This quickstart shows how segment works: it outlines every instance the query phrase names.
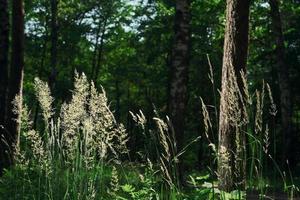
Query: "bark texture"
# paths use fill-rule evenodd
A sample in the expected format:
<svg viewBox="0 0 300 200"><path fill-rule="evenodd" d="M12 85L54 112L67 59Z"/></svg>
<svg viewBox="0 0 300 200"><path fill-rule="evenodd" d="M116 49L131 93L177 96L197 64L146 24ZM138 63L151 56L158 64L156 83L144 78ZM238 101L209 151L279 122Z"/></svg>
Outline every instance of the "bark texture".
<svg viewBox="0 0 300 200"><path fill-rule="evenodd" d="M173 130L174 130L176 147L175 145L175 151L179 152L183 148L184 136L184 132L185 116L187 101L188 70L189 66L190 28L190 0L177 0L175 9L174 40L171 58L170 77L169 89L168 104L168 111ZM177 167L177 171L180 183L183 184L183 163L180 162Z"/></svg>
<svg viewBox="0 0 300 200"><path fill-rule="evenodd" d="M289 67L286 63L286 59L284 41L283 33L282 28L282 22L280 14L279 4L279 0L268 0L271 8L271 18L272 22L273 32L275 39L276 48L275 50L276 68L278 76L278 80L280 92L280 98L281 120L283 136L283 146L284 144L282 159L282 163L286 163L286 160L290 160L290 155L292 155L291 151L292 129L292 109L290 89L289 74Z"/></svg>
<svg viewBox="0 0 300 200"><path fill-rule="evenodd" d="M98 83L98 78L102 62L104 46L105 33L108 19L109 16L107 16L104 20L102 28L100 40L100 44L99 45L97 41L97 54L98 54L96 59L95 68L93 68L93 79L96 86Z"/></svg>
<svg viewBox="0 0 300 200"><path fill-rule="evenodd" d="M0 124L2 124L3 125L5 109L5 100L8 75L8 61L9 41L9 21L8 8L8 4L7 0L0 0L0 114Z"/></svg>
<svg viewBox="0 0 300 200"><path fill-rule="evenodd" d="M2 158L5 158L5 152L7 149L5 144L6 143L2 141L2 139L5 133L4 124L5 124L6 102L6 95L8 79L8 63L9 41L9 22L8 5L8 1L6 0L0 0L0 174L2 173L4 165L6 161Z"/></svg>
<svg viewBox="0 0 300 200"><path fill-rule="evenodd" d="M20 113L22 109L22 102L21 104L22 96L23 77L24 61L24 15L23 0L14 0L12 4L12 43L11 64L9 80L8 92L7 105L7 111L6 124L7 130L6 139L9 146L9 153L7 159L7 166L11 166L14 162L14 158L15 148L17 148L20 129ZM13 103L13 102L17 95L19 100L17 103Z"/></svg>
<svg viewBox="0 0 300 200"><path fill-rule="evenodd" d="M96 42L94 46L93 58L92 63L91 78L92 79L94 80L94 76L97 63L97 55L99 46L98 42L99 43L100 34L101 28L101 19L100 21L97 28L96 35Z"/></svg>
<svg viewBox="0 0 300 200"><path fill-rule="evenodd" d="M184 125L185 113L187 101L187 91L188 77L189 57L190 29L190 0L177 0L176 2L175 25L174 24L175 34L174 43L173 47L171 63L171 72L169 102L169 113L172 124L174 128L176 138L178 147L180 148L182 144L184 135Z"/></svg>
<svg viewBox="0 0 300 200"><path fill-rule="evenodd" d="M52 90L53 90L56 79L57 73L57 53L58 35L58 20L57 22L58 2L60 0L51 0L51 42L50 58L51 70L49 78L49 85Z"/></svg>
<svg viewBox="0 0 300 200"><path fill-rule="evenodd" d="M245 185L245 163L244 159L245 149L245 136L243 130L243 122L246 118L244 104L243 105L244 86L241 75L241 71L246 71L246 67L248 47L249 14L249 0L227 0L225 37L222 72L222 82L220 106L219 127L218 168L219 189L226 191L231 191L235 189L243 189Z"/></svg>

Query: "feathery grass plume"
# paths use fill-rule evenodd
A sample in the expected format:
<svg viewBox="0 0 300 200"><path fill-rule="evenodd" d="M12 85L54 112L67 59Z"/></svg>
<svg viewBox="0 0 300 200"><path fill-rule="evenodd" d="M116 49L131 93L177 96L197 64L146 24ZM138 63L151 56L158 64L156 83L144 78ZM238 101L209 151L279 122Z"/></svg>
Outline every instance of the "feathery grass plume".
<svg viewBox="0 0 300 200"><path fill-rule="evenodd" d="M244 100L247 104L252 105L252 99L250 93L249 95L249 91L246 75L246 74L243 70L240 72L243 85Z"/></svg>
<svg viewBox="0 0 300 200"><path fill-rule="evenodd" d="M209 142L212 143L208 135L208 132L211 128L212 130L212 125L208 111L206 105L205 105L203 100L200 96L200 99L202 107L203 120L204 120L205 135Z"/></svg>
<svg viewBox="0 0 300 200"><path fill-rule="evenodd" d="M19 139L19 143L13 147L14 149L15 154L14 157L16 163L21 165L24 166L28 166L29 162L29 159L27 159L24 150L23 152L20 146L21 141L24 134L23 133L28 131L31 130L32 125L32 121L30 119L30 114L27 106L26 105L22 105L21 116L21 129ZM13 103L16 110L14 111L19 113L17 107L20 100L17 100L17 97L14 103L13 101ZM4 140L4 138L1 138L1 140Z"/></svg>
<svg viewBox="0 0 300 200"><path fill-rule="evenodd" d="M30 150L32 151L32 155L34 159L35 160L43 167L47 166L48 161L48 157L46 152L44 148L44 144L41 137L40 137L39 133L34 130L30 130L30 131L24 133L24 135L26 139L29 144Z"/></svg>
<svg viewBox="0 0 300 200"><path fill-rule="evenodd" d="M118 192L120 187L119 184L118 172L115 166L112 167L111 177L110 184L109 193L114 196L115 196L117 192Z"/></svg>
<svg viewBox="0 0 300 200"><path fill-rule="evenodd" d="M139 115L138 113L136 114L132 113L134 112L129 111L130 115L131 115L133 120L144 130L145 129L145 125L147 122L146 118L141 110L139 110Z"/></svg>
<svg viewBox="0 0 300 200"><path fill-rule="evenodd" d="M175 159L175 153L174 146L172 146L172 141L169 135L169 128L168 124L161 119L157 117L152 118L155 122L158 129L158 135L160 144L162 148L162 153L161 151L159 159L160 165L160 170L163 176L163 178L171 189L175 186L175 175L173 171L171 170L174 170L174 165L177 163L172 163L172 155Z"/></svg>
<svg viewBox="0 0 300 200"><path fill-rule="evenodd" d="M214 84L214 76L213 69L210 59L209 55L207 53L206 57L207 55L207 59L209 66L209 72L208 77L212 84L213 86Z"/></svg>
<svg viewBox="0 0 300 200"><path fill-rule="evenodd" d="M177 152L176 142L174 132L171 121L169 119L167 115L166 117L166 121L163 120L157 117L152 118L155 122L157 127L159 142L161 147L160 156L159 154L160 172L161 170L163 180L164 180L168 187L166 188L169 194L170 193L175 192L180 186L179 179L178 164L179 160L178 158L186 151L187 147L199 139L199 138L196 139L190 143L179 152Z"/></svg>
<svg viewBox="0 0 300 200"><path fill-rule="evenodd" d="M117 133L115 137L117 139L116 148L117 149L119 153L124 154L128 153L129 151L127 147L127 143L129 139L129 137L127 133L124 125L123 124L119 124L117 127L116 132Z"/></svg>
<svg viewBox="0 0 300 200"><path fill-rule="evenodd" d="M263 140L264 143L263 150L265 154L268 154L268 150L270 143L269 132L269 128L267 123L266 125L265 132Z"/></svg>
<svg viewBox="0 0 300 200"><path fill-rule="evenodd" d="M209 143L209 145L208 145L212 150L215 154L217 151L216 152L216 147L215 143L212 143L215 141L213 135L212 137L212 141L208 134L209 130L211 130L212 132L213 126L211 120L211 119L208 112L207 107L204 103L203 99L200 97L201 104L202 108L202 112L205 132L204 131L205 135L205 136Z"/></svg>
<svg viewBox="0 0 300 200"><path fill-rule="evenodd" d="M82 121L86 118L86 108L89 85L86 77L83 73L81 77L76 71L75 73L75 78L74 89L72 92L72 98L70 103L64 103L61 108L61 114L60 112L61 120L61 126L63 134L62 135L62 143L64 152L66 157L72 160L75 156L77 146L79 137L79 133Z"/></svg>
<svg viewBox="0 0 300 200"><path fill-rule="evenodd" d="M170 187L171 189L174 185L174 182L170 174L169 170L167 166L167 163L162 159L164 158L160 157L160 168L163 175L164 175L163 178L167 183Z"/></svg>
<svg viewBox="0 0 300 200"><path fill-rule="evenodd" d="M122 124L118 124L108 106L107 101L108 101L104 90L98 92L93 82L89 84L85 75L79 75L76 71L75 76L75 88L72 92L72 98L70 102L62 105L60 117L61 115L62 141L62 145L65 156L71 160L75 156L78 145L82 146L85 159L86 164L87 164L94 159L95 153L99 156L101 160L105 159L110 151L116 159L120 154L127 153L128 151L126 144L128 140L128 136L124 127ZM80 140L82 137L84 140Z"/></svg>
<svg viewBox="0 0 300 200"><path fill-rule="evenodd" d="M277 112L276 104L274 102L272 92L269 84L267 82L267 89L269 98L271 105L269 111L270 115L275 116L276 116Z"/></svg>
<svg viewBox="0 0 300 200"><path fill-rule="evenodd" d="M16 164L21 166L24 167L28 167L30 160L26 158L25 154L24 153L21 149L19 145L17 146L15 146L15 160Z"/></svg>
<svg viewBox="0 0 300 200"><path fill-rule="evenodd" d="M179 158L182 154L184 154L188 147L189 147L194 143L198 141L202 137L199 136L193 140L184 147L178 152L176 145L176 141L173 127L170 120L167 115L165 121L155 116L153 119L156 125L158 134L158 138L161 149L159 155L159 162L160 172L162 173L162 177L166 184L167 188L167 192L170 193L177 192L177 190L180 186L180 180L178 168ZM152 163L149 164L152 166Z"/></svg>
<svg viewBox="0 0 300 200"><path fill-rule="evenodd" d="M91 85L84 74L80 75L76 72L75 79L75 84L71 100L63 104L59 112L60 116L55 115L52 106L53 98L51 97L49 88L47 84L36 78L35 93L40 105L43 119L45 122L45 128L39 132L33 129L28 110L26 106L22 109L22 122L21 137L22 145L16 145L18 159L16 164L22 168L20 179L16 180L27 188L28 182L33 183L33 188L30 186L29 194L35 195L37 190L39 191L38 198L63 199L63 198L80 199L93 199L98 198L105 187L101 182L104 174L102 170L106 162L113 160L120 161L119 156L124 153L128 152L127 145L128 137L125 128L122 124L118 124L109 108L106 95L103 88L99 93L92 82ZM14 103L16 104L15 112L20 112L20 104L21 100L17 97ZM28 170L34 170L34 174L28 173ZM146 118L141 114L140 119Z"/></svg>
<svg viewBox="0 0 300 200"><path fill-rule="evenodd" d="M21 164L28 165L29 161L26 157L23 151L21 150L20 145L20 140L23 132L29 131L31 129L32 123L30 120L28 108L26 105L23 105L23 100L21 96L22 95L16 95L13 101L12 100L13 107L13 111L18 117L19 118L15 119L20 126L20 135L18 135L16 139L16 143L12 144L13 146L8 150L13 152L13 160L14 160L19 164ZM5 140L3 136L4 135L1 135L1 140L9 147L8 142L3 140Z"/></svg>
<svg viewBox="0 0 300 200"><path fill-rule="evenodd" d="M21 133L27 131L31 130L32 128L33 123L30 119L30 113L27 105L23 105L22 108L21 114L22 112L21 119Z"/></svg>
<svg viewBox="0 0 300 200"><path fill-rule="evenodd" d="M12 108L13 113L17 115L19 117L16 119L12 119L14 120L19 124L21 125L22 121L22 116L23 112L22 114L23 108L22 110L23 106L23 100L21 95L16 95L12 102L11 102L13 106L13 110ZM20 127L21 129L21 126Z"/></svg>
<svg viewBox="0 0 300 200"><path fill-rule="evenodd" d="M264 102L261 102L261 98L263 98L258 90L256 90L256 106L255 123L255 132L257 135L262 132L262 127L263 123L262 118L263 111L263 107L262 103Z"/></svg>
<svg viewBox="0 0 300 200"><path fill-rule="evenodd" d="M35 91L35 95L38 101L42 111L42 113L46 126L48 126L49 121L53 114L52 104L54 100L52 96L51 95L50 89L47 83L42 81L38 78L35 78L34 81L35 85L34 86Z"/></svg>
<svg viewBox="0 0 300 200"><path fill-rule="evenodd" d="M21 149L19 144L15 147L17 151L17 159L19 164L26 163L28 164L30 160L25 157L33 158L33 160L43 168L44 168L44 170L48 163L48 157L46 153L44 148L44 144L41 137L38 132L32 129L32 125L33 123L30 119L30 114L26 105L24 105L23 104L21 114L22 112L21 119L22 123L21 128L21 133L20 137L24 137L25 141L28 146L28 149ZM31 150L30 155L26 155L27 151ZM19 104L18 100L14 100L16 101L15 103Z"/></svg>
<svg viewBox="0 0 300 200"><path fill-rule="evenodd" d="M47 83L37 78L34 79L35 85L34 84L35 95L41 108L43 118L45 126L44 132L43 132L42 136L41 141L45 146L44 153L47 154L48 159L52 159L53 158L53 154L54 152L52 150L54 146L54 143L53 138L56 137L52 134L55 132L51 131L53 128L53 124L51 124L52 118L52 117L54 113L52 106L52 105L54 101L53 97L51 96L51 92L49 87ZM34 134L38 134L40 133L36 133Z"/></svg>
<svg viewBox="0 0 300 200"><path fill-rule="evenodd" d="M85 167L88 169L94 168L93 167L93 163L96 154L94 144L95 146L95 142L92 136L93 135L94 135L93 131L94 131L93 123L91 117L86 117L82 123L82 124L84 128L82 131L83 134L82 141L81 141L83 146L82 149L83 156L83 162L85 163Z"/></svg>
<svg viewBox="0 0 300 200"><path fill-rule="evenodd" d="M104 159L107 155L108 151L112 152L117 158L119 153L123 154L128 152L126 145L128 138L125 128L122 124L118 124L115 119L113 114L110 110L107 104L107 98L105 92L102 87L102 93L98 93L93 83L92 82L91 89L90 98L88 102L89 111L89 115L92 121L94 129L91 133L95 143L98 147L97 151L99 154L101 159Z"/></svg>
<svg viewBox="0 0 300 200"><path fill-rule="evenodd" d="M171 151L167 137L168 137L168 126L162 119L154 117L155 118L153 118L156 123L157 126L160 139L160 143L163 148L163 152L162 154L163 158L170 162L171 158Z"/></svg>

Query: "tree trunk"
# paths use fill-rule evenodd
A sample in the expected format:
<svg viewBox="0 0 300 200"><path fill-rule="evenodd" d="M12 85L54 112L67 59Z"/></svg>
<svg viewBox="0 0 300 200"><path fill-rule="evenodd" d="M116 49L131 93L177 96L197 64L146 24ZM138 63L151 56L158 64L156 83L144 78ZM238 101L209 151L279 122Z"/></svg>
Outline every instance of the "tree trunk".
<svg viewBox="0 0 300 200"><path fill-rule="evenodd" d="M175 27L174 25L175 34L174 43L172 52L171 67L170 91L169 94L169 113L172 124L174 128L175 133L178 147L181 148L183 143L184 131L184 124L187 99L188 70L189 64L189 53L190 31L189 32L190 24L190 0L176 0Z"/></svg>
<svg viewBox="0 0 300 200"><path fill-rule="evenodd" d="M176 1L174 29L175 33L171 59L171 77L170 77L168 110L170 118L175 134L176 143L177 147L177 153L183 148L184 136L184 125L187 100L188 71L189 64L190 32L190 0L178 0ZM183 164L179 162L178 169L179 177L181 184L183 180Z"/></svg>
<svg viewBox="0 0 300 200"><path fill-rule="evenodd" d="M280 92L280 99L281 119L283 138L283 146L282 163L284 163L291 158L292 153L290 152L292 132L292 109L290 89L289 76L289 67L286 63L286 59L284 41L283 33L282 28L282 24L279 7L279 0L268 0L271 8L271 16L273 32L275 39L276 48L275 50L276 68L278 76L278 80Z"/></svg>
<svg viewBox="0 0 300 200"><path fill-rule="evenodd" d="M95 71L97 64L97 56L99 44L97 43L99 43L100 33L101 27L101 23L99 22L96 33L96 42L94 46L93 58L92 63L91 79L95 78L94 77Z"/></svg>
<svg viewBox="0 0 300 200"><path fill-rule="evenodd" d="M120 102L121 98L120 100L121 96L120 85L120 81L117 79L115 82L115 89L116 101L116 105L115 110L116 108L115 112L116 120L119 124L121 117L121 111L120 113L121 109L120 111L121 107Z"/></svg>
<svg viewBox="0 0 300 200"><path fill-rule="evenodd" d="M220 106L219 126L218 169L219 189L226 191L231 191L235 189L244 189L245 183L245 162L244 158L245 150L245 137L242 125L240 125L246 117L244 114L245 109L243 105L243 89L244 85L241 76L241 71L245 71L246 67L248 46L249 14L249 0L227 0L226 17L226 21L222 75L222 82Z"/></svg>
<svg viewBox="0 0 300 200"><path fill-rule="evenodd" d="M7 87L8 71L8 61L9 41L9 21L8 8L8 4L7 0L0 0L0 125L3 125L5 113L6 92Z"/></svg>
<svg viewBox="0 0 300 200"><path fill-rule="evenodd" d="M41 53L40 58L41 56L40 65L39 63L40 69L38 75L38 77L41 77L41 73L42 69L44 69L45 62L47 53L48 34L48 29L46 24L45 27L45 32L44 39L41 51ZM36 130L38 121L39 106L39 102L37 100L34 113L33 124L33 129Z"/></svg>
<svg viewBox="0 0 300 200"><path fill-rule="evenodd" d="M54 89L54 85L56 80L57 72L57 52L58 34L58 23L57 19L58 5L58 0L51 0L51 47L50 58L51 70L49 78L49 86L51 89L52 90Z"/></svg>
<svg viewBox="0 0 300 200"><path fill-rule="evenodd" d="M7 106L7 114L6 121L7 133L5 138L9 147L9 151L7 157L7 166L11 166L14 162L15 148L17 148L19 138L20 128L20 122L22 106L22 95L23 81L24 59L24 13L23 0L14 0L12 4L12 44L11 63L11 67L10 71L8 91ZM16 98L18 96L18 100L15 104L13 102Z"/></svg>
<svg viewBox="0 0 300 200"><path fill-rule="evenodd" d="M8 5L8 1L6 0L0 0L0 175L2 174L3 168L6 162L4 158L5 158L5 144L2 140L3 135L4 137L5 131L4 127L5 123L6 103L6 97L8 78L8 63L9 41L9 22Z"/></svg>
<svg viewBox="0 0 300 200"><path fill-rule="evenodd" d="M108 17L104 20L104 23L102 29L100 41L98 52L97 63L95 69L95 73L93 78L96 86L98 85L97 81L99 74L101 66L103 54L104 40L106 28Z"/></svg>

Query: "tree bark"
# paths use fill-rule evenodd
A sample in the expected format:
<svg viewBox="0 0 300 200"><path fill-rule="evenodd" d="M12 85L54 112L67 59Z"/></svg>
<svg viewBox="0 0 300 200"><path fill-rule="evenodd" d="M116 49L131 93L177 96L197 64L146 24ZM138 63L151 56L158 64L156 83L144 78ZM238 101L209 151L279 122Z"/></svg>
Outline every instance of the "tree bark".
<svg viewBox="0 0 300 200"><path fill-rule="evenodd" d="M99 41L101 28L101 23L99 22L96 33L96 42L94 46L93 58L92 63L91 79L94 79L95 70L97 65L97 56L99 44L98 45Z"/></svg>
<svg viewBox="0 0 300 200"><path fill-rule="evenodd" d="M57 19L58 9L58 1L60 0L51 0L51 42L50 58L51 70L49 78L49 86L53 91L57 75L57 53L58 35L58 23Z"/></svg>
<svg viewBox="0 0 300 200"><path fill-rule="evenodd" d="M7 114L6 121L7 133L5 138L9 147L9 151L6 157L7 161L7 166L11 166L14 162L15 150L18 144L19 140L21 114L20 113L22 109L22 95L23 81L24 59L24 13L23 0L14 0L12 4L12 44L11 63L11 67L10 71L8 91L7 106ZM18 102L13 104L13 102L18 95Z"/></svg>
<svg viewBox="0 0 300 200"><path fill-rule="evenodd" d="M8 73L8 61L9 41L9 21L8 8L8 4L7 0L0 0L0 125L3 125L5 113L6 92L7 87Z"/></svg>
<svg viewBox="0 0 300 200"><path fill-rule="evenodd" d="M121 99L120 83L119 79L116 79L115 82L115 89L116 101L116 105L115 110L116 108L115 112L116 120L119 124L121 117L121 109L120 111L121 107L120 102L121 101L120 97Z"/></svg>
<svg viewBox="0 0 300 200"><path fill-rule="evenodd" d="M278 76L278 80L280 93L280 99L281 119L283 138L283 144L284 146L282 156L282 163L286 163L286 160L290 160L292 154L290 149L291 145L292 137L292 109L290 89L289 74L289 67L286 63L286 59L284 42L284 38L282 28L282 22L280 14L279 4L279 0L268 0L271 8L271 17L273 32L275 39L276 48L275 50L276 68Z"/></svg>
<svg viewBox="0 0 300 200"><path fill-rule="evenodd" d="M109 17L105 18L104 23L102 28L100 42L98 52L97 61L95 69L94 77L93 78L96 86L98 84L97 81L99 74L102 62L103 54L104 40L105 34L107 23L108 18Z"/></svg>
<svg viewBox="0 0 300 200"><path fill-rule="evenodd" d="M190 0L176 0L175 26L174 27L175 35L172 53L171 66L171 76L170 83L169 102L168 104L169 108L169 113L170 117L175 133L178 147L181 148L183 143L184 133L184 126L185 114L187 102L187 95L188 73L189 62L190 32Z"/></svg>
<svg viewBox="0 0 300 200"><path fill-rule="evenodd" d="M190 0L177 0L175 8L174 36L174 40L172 52L171 57L171 65L168 104L168 111L171 123L174 131L176 143L177 153L180 152L183 147L184 137L184 133L185 115L188 96L187 92L188 82L189 55L190 41ZM179 178L180 183L183 184L183 163L179 162L177 171Z"/></svg>
<svg viewBox="0 0 300 200"><path fill-rule="evenodd" d="M244 158L245 150L245 137L243 129L240 125L245 118L244 113L245 109L243 106L243 96L244 86L241 75L241 71L246 71L246 67L248 47L249 14L250 0L227 0L225 36L222 72L222 82L220 106L219 127L218 166L219 189L226 191L231 191L235 189L244 189L245 185L245 162Z"/></svg>
<svg viewBox="0 0 300 200"><path fill-rule="evenodd" d="M6 106L6 97L8 78L8 63L9 41L9 22L8 5L8 1L6 0L0 0L0 175L2 174L3 168L6 162L3 158L5 157L5 142L1 141L5 133L4 124L5 126Z"/></svg>

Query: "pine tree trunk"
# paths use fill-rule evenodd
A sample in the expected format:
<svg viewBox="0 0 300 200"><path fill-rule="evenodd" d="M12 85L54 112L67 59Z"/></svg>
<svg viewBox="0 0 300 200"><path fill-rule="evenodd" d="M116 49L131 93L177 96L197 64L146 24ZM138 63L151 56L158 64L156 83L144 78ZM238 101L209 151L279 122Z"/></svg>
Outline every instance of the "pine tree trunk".
<svg viewBox="0 0 300 200"><path fill-rule="evenodd" d="M40 65L40 69L38 75L40 78L41 76L41 72L43 68L44 70L45 64L45 63L47 52L48 35L48 28L46 24L45 26L45 32L44 39L41 51L41 53L40 58L41 56L39 67ZM34 130L36 130L38 121L39 107L39 103L40 102L36 101L35 109L34 111L33 126L32 126Z"/></svg>
<svg viewBox="0 0 300 200"><path fill-rule="evenodd" d="M57 72L57 52L58 34L58 23L57 19L58 5L58 0L51 0L51 43L50 58L51 70L49 78L49 85L52 90L54 89L54 85L56 80Z"/></svg>
<svg viewBox="0 0 300 200"><path fill-rule="evenodd" d="M7 0L0 0L0 125L3 125L5 112L5 104L8 74L8 61L9 41L9 21L8 8L8 4Z"/></svg>
<svg viewBox="0 0 300 200"><path fill-rule="evenodd" d="M172 54L171 65L171 74L169 100L169 113L172 124L174 127L177 143L180 149L181 145L182 146L184 134L184 125L185 113L187 101L187 90L188 78L189 56L189 51L190 33L189 29L190 15L190 0L176 0L175 26L175 36Z"/></svg>
<svg viewBox="0 0 300 200"><path fill-rule="evenodd" d="M100 34L101 28L101 23L99 23L97 28L96 35L96 42L94 46L94 50L93 54L92 65L91 76L90 74L92 80L94 77L95 71L97 64L97 55L99 46L98 42L99 43Z"/></svg>
<svg viewBox="0 0 300 200"><path fill-rule="evenodd" d="M121 110L120 99L121 101L120 97L121 99L120 83L119 79L115 80L115 89L116 101L116 105L115 110L116 108L115 112L116 120L119 124L121 117L121 112L120 108Z"/></svg>
<svg viewBox="0 0 300 200"><path fill-rule="evenodd" d="M282 159L283 163L290 159L291 152L290 152L292 132L292 109L290 89L289 76L289 67L286 63L286 59L284 41L283 33L282 28L282 24L279 7L279 0L268 0L271 8L271 16L273 31L276 43L275 55L276 63L276 68L278 76L278 80L280 92L280 98L281 120L283 136L283 146L284 146L283 150Z"/></svg>
<svg viewBox="0 0 300 200"><path fill-rule="evenodd" d="M100 42L98 50L97 62L96 64L95 71L93 79L95 83L96 87L98 83L98 81L97 81L99 74L102 62L103 54L104 43L106 27L107 25L108 17L104 19L103 25L102 29L101 34Z"/></svg>
<svg viewBox="0 0 300 200"><path fill-rule="evenodd" d="M8 157L8 167L14 163L14 157L15 149L18 144L19 135L20 131L20 113L22 109L22 94L23 80L24 58L24 15L23 0L14 0L12 4L12 45L11 62L11 66L9 80L8 92L7 105L7 109L6 126L8 131L5 139L6 139L10 149ZM19 100L17 104L15 104L13 102L17 95Z"/></svg>
<svg viewBox="0 0 300 200"><path fill-rule="evenodd" d="M235 189L243 189L245 185L245 162L244 158L245 150L245 136L242 130L243 128L238 125L245 116L243 116L244 110L241 97L243 94L243 84L240 72L246 70L247 55L248 47L249 12L249 0L227 0L226 17L226 22L222 74L222 82L220 106L219 127L218 168L219 189L226 191L231 191Z"/></svg>
<svg viewBox="0 0 300 200"><path fill-rule="evenodd" d="M5 158L5 150L6 150L5 146L6 146L2 139L5 133L4 124L5 126L6 101L6 96L8 77L8 63L9 41L9 22L8 5L8 1L6 0L0 0L0 175L1 175L6 162L4 158Z"/></svg>

